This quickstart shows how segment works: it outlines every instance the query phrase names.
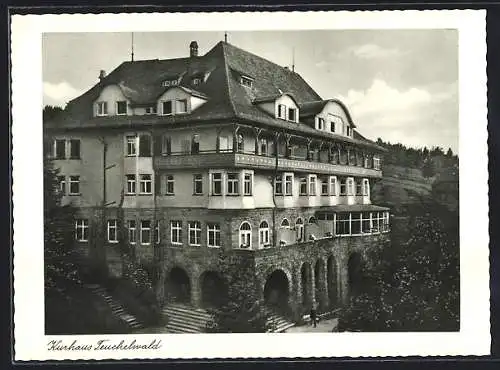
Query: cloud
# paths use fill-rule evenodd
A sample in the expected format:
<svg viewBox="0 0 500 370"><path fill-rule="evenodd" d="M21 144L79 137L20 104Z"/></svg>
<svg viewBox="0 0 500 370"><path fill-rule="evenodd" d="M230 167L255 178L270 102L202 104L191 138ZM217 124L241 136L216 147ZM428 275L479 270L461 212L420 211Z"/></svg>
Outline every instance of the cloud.
<svg viewBox="0 0 500 370"><path fill-rule="evenodd" d="M347 106L361 134L375 140L380 137L384 140L418 147L429 146L427 147L437 146L446 147L451 146L455 153L458 149L458 112L457 89L456 84L429 87L411 87L407 89L396 89L382 80L376 78L367 90L350 90L340 98Z"/></svg>
<svg viewBox="0 0 500 370"><path fill-rule="evenodd" d="M375 59L382 58L397 57L404 54L397 49L391 48L384 48L379 46L375 44L363 44L363 45L355 47L350 48L350 51L356 56L363 59Z"/></svg>
<svg viewBox="0 0 500 370"><path fill-rule="evenodd" d="M43 82L44 105L51 105L64 107L68 101L73 99L81 94L81 92L65 81L55 84L48 82Z"/></svg>

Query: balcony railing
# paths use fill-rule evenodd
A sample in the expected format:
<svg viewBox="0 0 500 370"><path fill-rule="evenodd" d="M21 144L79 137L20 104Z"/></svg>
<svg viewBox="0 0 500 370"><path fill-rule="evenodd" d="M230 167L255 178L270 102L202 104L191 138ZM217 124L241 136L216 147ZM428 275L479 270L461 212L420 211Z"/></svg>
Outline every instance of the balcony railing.
<svg viewBox="0 0 500 370"><path fill-rule="evenodd" d="M159 156L155 157L155 167L160 170L167 169L206 168L235 168L274 169L276 165L276 158L271 156L259 155L245 153L223 152L203 152L196 154L177 153L166 156ZM342 164L314 161L298 158L292 158L278 157L278 171L300 171L329 174L332 173L349 176L350 175L368 177L382 177L381 170L353 165Z"/></svg>

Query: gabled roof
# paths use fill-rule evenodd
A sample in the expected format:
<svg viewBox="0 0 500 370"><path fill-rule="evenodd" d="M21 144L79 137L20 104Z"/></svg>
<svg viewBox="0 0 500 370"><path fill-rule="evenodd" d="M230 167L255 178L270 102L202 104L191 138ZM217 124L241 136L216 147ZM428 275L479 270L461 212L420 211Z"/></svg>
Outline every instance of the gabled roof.
<svg viewBox="0 0 500 370"><path fill-rule="evenodd" d="M168 118L162 117L127 117L121 116L117 119L101 117L97 119L93 116L93 103L99 96L104 86L117 85L132 104L141 105L154 104L157 100L168 88L162 85L164 80L179 78L179 84L170 88L180 88L188 92L207 99L207 102L189 114L167 119L182 121L209 121L215 119L233 120L306 134L366 145L379 149L377 145L366 139L362 140L324 133L302 123L289 122L278 119L258 107L254 102L262 99L289 94L301 108L301 116L319 109L331 100L323 100L304 80L299 74L256 55L224 42L220 42L202 56L163 60L148 60L129 62L124 62L84 94L69 102L65 110L64 122L54 123L56 127L93 127L97 120L103 123L107 122L111 125L121 125L120 121L127 125L149 121L155 118L159 124ZM253 78L252 88L241 85L240 80L241 75ZM192 85L192 78L200 75L209 76L194 89ZM344 110L352 123L347 109Z"/></svg>
<svg viewBox="0 0 500 370"><path fill-rule="evenodd" d="M337 99L329 99L325 100L322 100L304 103L300 105L300 117L309 117L314 116L319 113L323 110L327 103L332 102L337 103L342 108L346 115L348 119L349 123L352 127L356 127L348 110L345 104L341 101Z"/></svg>

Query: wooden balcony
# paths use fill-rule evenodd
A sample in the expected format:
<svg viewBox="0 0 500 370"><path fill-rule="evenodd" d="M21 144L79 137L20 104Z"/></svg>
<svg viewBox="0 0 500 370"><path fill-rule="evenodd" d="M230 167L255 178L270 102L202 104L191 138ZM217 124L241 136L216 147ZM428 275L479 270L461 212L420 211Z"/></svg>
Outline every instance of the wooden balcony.
<svg viewBox="0 0 500 370"><path fill-rule="evenodd" d="M161 170L196 168L238 168L261 169L273 170L276 166L275 157L244 153L222 152L217 153L213 152L208 153L190 154L179 154L164 156L156 156L154 164L156 169ZM347 165L305 160L306 159L288 158L280 157L278 160L278 171L305 172L323 174L331 174L362 177L381 178L382 174L381 170L351 165Z"/></svg>

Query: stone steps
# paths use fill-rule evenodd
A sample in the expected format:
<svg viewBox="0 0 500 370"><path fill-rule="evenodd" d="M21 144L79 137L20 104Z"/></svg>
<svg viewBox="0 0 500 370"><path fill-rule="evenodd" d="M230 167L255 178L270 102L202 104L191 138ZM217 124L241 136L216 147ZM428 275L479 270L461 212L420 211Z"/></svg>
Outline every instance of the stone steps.
<svg viewBox="0 0 500 370"><path fill-rule="evenodd" d="M200 333L205 332L206 325L212 319L212 315L206 310L189 306L185 304L171 303L164 307L162 313L166 321L166 325L165 326L169 333Z"/></svg>
<svg viewBox="0 0 500 370"><path fill-rule="evenodd" d="M103 298L103 299L107 304L110 308L114 316L125 322L131 329L142 329L143 325L138 321L136 317L128 313L122 305L109 294L105 288L99 285L92 285L88 286L93 292Z"/></svg>
<svg viewBox="0 0 500 370"><path fill-rule="evenodd" d="M279 333L284 332L288 329L296 325L295 324L295 323L289 320L285 317L274 311L272 309L266 308L266 311L269 316L268 319L268 324L272 325L271 329L268 330L269 333Z"/></svg>

